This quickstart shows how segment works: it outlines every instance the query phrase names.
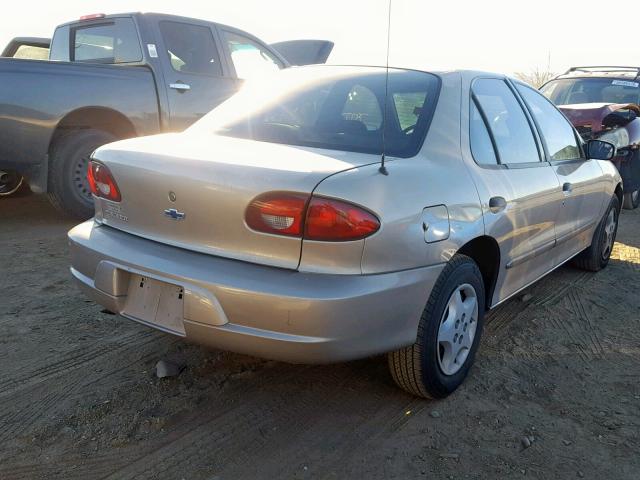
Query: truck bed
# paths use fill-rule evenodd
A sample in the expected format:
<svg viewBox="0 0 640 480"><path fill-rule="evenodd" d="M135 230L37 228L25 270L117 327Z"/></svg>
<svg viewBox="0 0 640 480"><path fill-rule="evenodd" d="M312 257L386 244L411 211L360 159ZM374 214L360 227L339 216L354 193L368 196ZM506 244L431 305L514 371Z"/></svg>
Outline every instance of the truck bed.
<svg viewBox="0 0 640 480"><path fill-rule="evenodd" d="M15 169L27 176L31 170L47 161L49 146L56 127L63 121L73 122L73 112L89 109L107 109L131 123L136 135L146 135L156 133L160 130L160 117L157 93L151 69L141 66L103 65L0 58L0 153L0 167ZM38 170L46 172L46 168Z"/></svg>

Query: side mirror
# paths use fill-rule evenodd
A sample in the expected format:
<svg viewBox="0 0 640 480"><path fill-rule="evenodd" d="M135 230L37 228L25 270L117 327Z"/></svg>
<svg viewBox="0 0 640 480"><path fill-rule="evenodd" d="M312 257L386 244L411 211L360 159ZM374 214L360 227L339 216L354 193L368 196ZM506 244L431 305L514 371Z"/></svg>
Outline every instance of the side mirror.
<svg viewBox="0 0 640 480"><path fill-rule="evenodd" d="M611 160L615 156L616 152L616 148L614 144L605 141L597 140L590 140L587 142L586 149L587 156L589 159L604 160Z"/></svg>

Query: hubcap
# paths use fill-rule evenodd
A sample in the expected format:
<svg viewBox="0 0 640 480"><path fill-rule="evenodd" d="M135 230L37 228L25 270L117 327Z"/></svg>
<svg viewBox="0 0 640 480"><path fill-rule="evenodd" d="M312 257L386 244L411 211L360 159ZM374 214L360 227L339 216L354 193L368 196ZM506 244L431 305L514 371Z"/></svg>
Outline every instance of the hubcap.
<svg viewBox="0 0 640 480"><path fill-rule="evenodd" d="M453 375L461 369L467 359L475 337L478 317L478 306L476 290L470 284L463 284L454 291L449 299L440 323L438 333L438 360L441 371L446 375Z"/></svg>
<svg viewBox="0 0 640 480"><path fill-rule="evenodd" d="M78 195L82 198L90 201L92 197L87 177L89 161L87 156L83 155L77 160L73 170L73 183Z"/></svg>
<svg viewBox="0 0 640 480"><path fill-rule="evenodd" d="M632 199L632 203L635 205L637 202L640 195L640 189L636 190L631 194Z"/></svg>
<svg viewBox="0 0 640 480"><path fill-rule="evenodd" d="M602 253L602 258L606 260L610 256L613 246L615 238L616 224L616 213L615 209L611 209L606 219L605 227L603 233L604 237Z"/></svg>

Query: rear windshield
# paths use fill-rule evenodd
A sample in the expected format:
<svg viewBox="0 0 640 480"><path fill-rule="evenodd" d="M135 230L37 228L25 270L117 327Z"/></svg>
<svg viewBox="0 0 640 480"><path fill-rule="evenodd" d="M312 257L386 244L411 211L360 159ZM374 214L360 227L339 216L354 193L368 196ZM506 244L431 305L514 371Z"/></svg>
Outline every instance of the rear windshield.
<svg viewBox="0 0 640 480"><path fill-rule="evenodd" d="M557 105L564 105L590 103L640 103L640 81L625 79L595 78L580 78L576 79L562 79L551 81L541 88L541 92Z"/></svg>
<svg viewBox="0 0 640 480"><path fill-rule="evenodd" d="M71 61L90 63L99 63L112 64L136 62L142 60L142 54L135 24L131 18L115 18L104 23L92 24L85 26L80 25L72 29L72 38Z"/></svg>
<svg viewBox="0 0 640 480"><path fill-rule="evenodd" d="M275 143L367 153L381 154L385 145L385 155L400 157L415 156L423 141L438 97L439 81L437 77L428 73L393 69L389 71L388 91L385 87L386 73L385 68L355 67L332 67L325 66L288 69L248 84L236 95L206 116L192 127L194 130L205 129L215 134ZM385 97L387 101L386 128L384 112Z"/></svg>

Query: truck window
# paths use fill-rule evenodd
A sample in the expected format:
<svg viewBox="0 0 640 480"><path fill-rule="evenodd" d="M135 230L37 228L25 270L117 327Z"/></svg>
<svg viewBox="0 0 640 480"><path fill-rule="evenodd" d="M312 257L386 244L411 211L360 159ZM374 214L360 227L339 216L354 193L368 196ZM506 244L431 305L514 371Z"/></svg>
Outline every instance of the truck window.
<svg viewBox="0 0 640 480"><path fill-rule="evenodd" d="M257 76L258 75L278 70L284 67L283 63L279 60L263 46L256 42L246 37L236 33L224 31L224 34L229 50L238 78L245 79Z"/></svg>
<svg viewBox="0 0 640 480"><path fill-rule="evenodd" d="M196 25L169 21L161 21L160 29L168 56L173 69L179 72L222 76L222 71L217 49L210 28Z"/></svg>
<svg viewBox="0 0 640 480"><path fill-rule="evenodd" d="M20 45L13 56L13 58L22 59L43 60L47 60L49 55L49 49L47 48L40 47L28 45Z"/></svg>
<svg viewBox="0 0 640 480"><path fill-rule="evenodd" d="M135 24L131 18L117 18L104 23L75 27L72 32L73 57L72 61L88 63L98 63L113 64L137 62L142 60L142 54Z"/></svg>

